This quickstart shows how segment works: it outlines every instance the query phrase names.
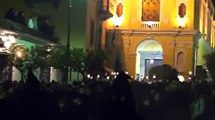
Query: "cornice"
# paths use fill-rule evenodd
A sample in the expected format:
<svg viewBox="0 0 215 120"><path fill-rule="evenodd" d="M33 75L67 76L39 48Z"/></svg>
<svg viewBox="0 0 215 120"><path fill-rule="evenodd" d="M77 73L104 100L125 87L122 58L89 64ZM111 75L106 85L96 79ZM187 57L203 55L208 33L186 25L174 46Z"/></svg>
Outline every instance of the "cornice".
<svg viewBox="0 0 215 120"><path fill-rule="evenodd" d="M152 30L136 29L108 29L110 30L114 30L121 34L130 36L133 35L152 35L167 36L179 36L177 35L184 36L193 36L199 33L198 32L197 30L178 29L170 30Z"/></svg>

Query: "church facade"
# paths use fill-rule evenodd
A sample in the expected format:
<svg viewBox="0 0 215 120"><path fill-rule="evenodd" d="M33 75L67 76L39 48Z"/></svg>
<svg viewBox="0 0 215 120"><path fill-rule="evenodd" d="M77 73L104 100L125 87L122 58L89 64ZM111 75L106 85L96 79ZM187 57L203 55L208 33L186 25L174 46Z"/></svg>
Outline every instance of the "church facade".
<svg viewBox="0 0 215 120"><path fill-rule="evenodd" d="M121 67L121 69L129 72L129 74L133 76L138 75L141 77L146 77L151 67L163 64L168 64L177 69L181 75L187 76L191 72L195 75L195 67L198 65L204 65L205 62L203 56L206 54L211 52L215 46L214 15L215 12L213 4L211 0L138 0L92 0L88 2L87 30L88 36L88 48L96 49L98 45L108 53L110 66L113 70L117 69L117 65Z"/></svg>

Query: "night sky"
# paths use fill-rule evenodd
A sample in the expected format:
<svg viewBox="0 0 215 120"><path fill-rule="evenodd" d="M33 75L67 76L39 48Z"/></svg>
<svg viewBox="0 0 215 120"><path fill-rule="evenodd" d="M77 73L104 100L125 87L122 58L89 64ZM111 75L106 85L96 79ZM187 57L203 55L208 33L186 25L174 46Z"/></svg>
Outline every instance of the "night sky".
<svg viewBox="0 0 215 120"><path fill-rule="evenodd" d="M86 11L86 7L87 3L85 2L88 0L72 0L71 17L71 22L70 20L71 26L71 39L70 39L72 48L73 47L85 47L86 37L86 18L87 14ZM56 26L59 36L63 36L61 38L61 43L66 44L67 38L67 29L68 21L67 23L68 13L67 15L68 9L68 2L69 0L65 3L65 0L64 3L62 1L64 0L60 1L62 2L60 7L57 13L56 12L56 17L54 14L53 16L54 20L53 22Z"/></svg>
<svg viewBox="0 0 215 120"><path fill-rule="evenodd" d="M64 45L66 44L67 38L67 29L68 21L67 23L68 13L67 15L69 4L69 0L60 0L58 8L48 7L43 7L42 8L40 4L37 4L38 0L30 0L31 2L34 1L35 4L36 2L36 6L34 3L34 7L28 7L26 3L24 2L28 0L0 0L0 16L3 17L4 13L11 7L15 8L18 11L22 10L25 11L26 20L27 20L32 16L41 16L41 15L50 13L52 14L49 14L50 18L50 24L55 26L55 33L60 39L60 43ZM85 29L86 23L86 10L87 0L72 0L71 17L71 46L76 47L85 47L86 33L86 27ZM44 1L46 0L39 0L45 2Z"/></svg>
<svg viewBox="0 0 215 120"><path fill-rule="evenodd" d="M86 39L85 34L86 36L86 27L85 29L86 23L86 15L87 17L86 10L86 0L73 0L72 3L73 4L72 7L72 11L71 15L72 13L71 21L72 19L71 25L71 29L72 35L71 33L72 37L71 35L72 38L70 39L77 39L73 42L78 48L79 44L81 46L82 42L84 45L84 43L83 39L84 40Z"/></svg>

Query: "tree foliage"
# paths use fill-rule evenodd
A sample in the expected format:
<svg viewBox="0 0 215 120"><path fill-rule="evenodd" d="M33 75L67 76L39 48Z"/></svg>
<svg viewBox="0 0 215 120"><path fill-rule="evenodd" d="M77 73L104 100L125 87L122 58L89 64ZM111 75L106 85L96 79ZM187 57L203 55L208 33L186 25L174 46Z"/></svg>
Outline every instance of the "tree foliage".
<svg viewBox="0 0 215 120"><path fill-rule="evenodd" d="M74 71L78 71L81 72L85 70L85 62L84 62L86 58L86 53L85 55L84 49L80 48L73 48L71 51L71 59L70 64L72 68Z"/></svg>
<svg viewBox="0 0 215 120"><path fill-rule="evenodd" d="M104 51L87 51L86 54L85 64L86 66L86 71L91 74L94 75L100 74L100 75L104 74L105 70L104 69L104 62L107 58L107 56Z"/></svg>
<svg viewBox="0 0 215 120"><path fill-rule="evenodd" d="M53 50L51 52L51 57L50 62L51 66L58 69L62 69L66 67L68 64L69 66L69 62L71 59L71 53L70 49L68 52L66 47L55 47L57 48L53 48Z"/></svg>
<svg viewBox="0 0 215 120"><path fill-rule="evenodd" d="M12 53L9 57L10 61L9 59L11 65L14 66L22 73L29 69L36 69L40 68L41 69L45 69L51 67L53 67L57 69L65 70L66 66L72 68L69 70L79 72L85 77L85 73L89 73L97 75L98 74L102 75L103 72L104 74L104 62L106 58L106 54L102 51L86 51L82 48L78 48L68 49L65 47L55 47L47 45L43 46L33 46L30 48L25 48L22 46L13 45L15 46L11 48ZM22 56L17 57L17 51L20 51L18 50L22 50Z"/></svg>

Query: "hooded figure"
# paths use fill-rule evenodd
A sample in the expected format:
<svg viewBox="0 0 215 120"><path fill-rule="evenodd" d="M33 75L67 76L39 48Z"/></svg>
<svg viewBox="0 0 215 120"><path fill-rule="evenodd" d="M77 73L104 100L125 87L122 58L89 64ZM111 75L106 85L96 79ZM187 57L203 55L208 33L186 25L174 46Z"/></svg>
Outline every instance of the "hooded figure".
<svg viewBox="0 0 215 120"><path fill-rule="evenodd" d="M42 89L39 81L33 73L33 71L31 70L29 71L28 72L27 77L21 97L20 101L21 105L21 115L23 120L56 120L58 116L57 117L58 113L59 110L58 105L52 94Z"/></svg>
<svg viewBox="0 0 215 120"><path fill-rule="evenodd" d="M133 98L133 96L130 84L129 83L129 79L131 79L131 77L124 72L122 70L113 82L112 87L112 94L111 99L112 97L111 112L111 120L135 120L137 119L136 116L135 104Z"/></svg>

